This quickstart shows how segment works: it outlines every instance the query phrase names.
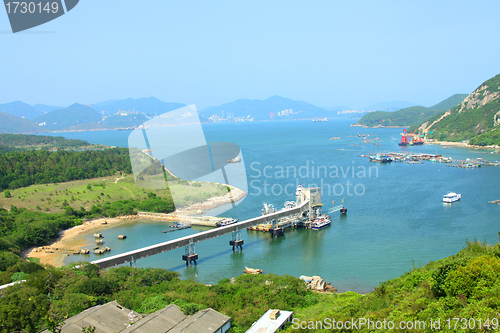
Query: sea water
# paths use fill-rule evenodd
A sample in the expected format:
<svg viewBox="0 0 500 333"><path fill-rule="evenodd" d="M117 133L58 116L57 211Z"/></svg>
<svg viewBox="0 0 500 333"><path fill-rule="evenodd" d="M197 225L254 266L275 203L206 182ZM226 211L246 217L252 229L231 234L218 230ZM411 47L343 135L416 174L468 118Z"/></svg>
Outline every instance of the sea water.
<svg viewBox="0 0 500 333"><path fill-rule="evenodd" d="M322 187L323 213L342 202L342 198L348 210L346 217L332 212L332 225L318 231L303 229L287 229L284 237L272 239L269 233L247 230L241 231L244 242L243 251L233 251L229 243L231 234L195 244L199 258L197 266L187 267L181 259L184 249L178 249L136 261L138 267L159 267L179 272L183 277L210 284L242 274L245 267L260 268L266 273L313 276L317 274L341 291L352 290L360 292L369 292L381 282L395 278L411 269L456 253L466 245L466 240L478 240L496 244L500 227L500 206L487 203L500 197L500 167L484 167L476 169L458 169L439 163L408 164L402 163L378 164L358 155L387 151L438 154L459 159L471 158L500 159L499 154L462 148L445 149L434 145L399 147L401 129L390 128L370 129L350 126L353 120L332 120L325 122L286 121L205 124L203 128L208 142L232 142L239 145L243 156L249 185L247 197L236 207L220 207L208 213L243 220L260 215L264 201L280 209L286 200L293 200L296 184ZM106 245L113 250L106 255L71 256L65 261L91 260L121 253L177 238L209 229L201 227L166 233L160 232L169 229L165 222L140 222L121 225L102 231ZM126 147L129 131L91 131L51 134L108 145ZM442 197L449 191L461 193L463 199L451 205L442 203ZM380 138L379 145L362 143L358 134L370 134L369 139ZM127 240L117 240L119 234L127 234ZM339 136L341 140L329 140Z"/></svg>

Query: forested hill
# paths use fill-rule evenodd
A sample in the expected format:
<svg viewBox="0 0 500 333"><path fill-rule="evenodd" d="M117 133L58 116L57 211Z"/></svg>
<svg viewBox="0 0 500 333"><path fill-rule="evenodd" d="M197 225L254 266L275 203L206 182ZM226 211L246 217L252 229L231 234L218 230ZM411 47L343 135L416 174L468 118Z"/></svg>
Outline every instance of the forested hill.
<svg viewBox="0 0 500 333"><path fill-rule="evenodd" d="M460 104L446 112L435 116L422 124L418 126L420 132L427 134L428 138L444 141L459 141L470 140L470 144L483 145L500 145L500 131L498 130L500 121L500 74L483 83Z"/></svg>
<svg viewBox="0 0 500 333"><path fill-rule="evenodd" d="M378 111L369 113L363 116L355 125L371 127L386 127L399 126L397 127L410 126L420 124L426 120L461 103L467 96L467 94L456 94L435 105L428 108L421 106L414 106L402 109L398 111L392 112Z"/></svg>
<svg viewBox="0 0 500 333"><path fill-rule="evenodd" d="M45 150L60 149L89 149L106 148L106 146L100 145L92 145L86 141L53 136L32 135L14 134L0 134L0 151L30 150L45 149Z"/></svg>
<svg viewBox="0 0 500 333"><path fill-rule="evenodd" d="M121 171L127 173L132 173L128 149L124 148L115 148L99 151L68 151L60 150L56 152L51 152L42 150L25 152L11 152L0 154L0 190L12 189L29 186L35 184L39 184L59 182L65 182L75 180L88 179L113 175L117 172Z"/></svg>
<svg viewBox="0 0 500 333"><path fill-rule="evenodd" d="M0 111L0 133L31 133L46 132L48 131L35 123L29 120L25 119L6 113Z"/></svg>

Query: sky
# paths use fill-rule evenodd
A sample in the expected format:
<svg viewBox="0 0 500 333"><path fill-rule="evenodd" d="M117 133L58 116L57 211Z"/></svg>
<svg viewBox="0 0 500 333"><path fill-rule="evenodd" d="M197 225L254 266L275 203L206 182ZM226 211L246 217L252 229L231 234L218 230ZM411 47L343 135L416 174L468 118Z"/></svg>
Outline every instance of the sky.
<svg viewBox="0 0 500 333"><path fill-rule="evenodd" d="M226 103L240 98L263 99L276 95L307 102L323 107L342 105L358 108L385 101L406 101L429 107L456 93L470 93L483 82L500 73L500 44L498 40L500 1L495 1L280 1L245 1L155 0L141 1L119 0L81 0L74 9L55 20L23 32L12 34L6 11L0 9L0 104L20 100L29 104L39 103L63 107L75 103L89 104L108 100L154 96L164 101L194 104L199 108Z"/></svg>

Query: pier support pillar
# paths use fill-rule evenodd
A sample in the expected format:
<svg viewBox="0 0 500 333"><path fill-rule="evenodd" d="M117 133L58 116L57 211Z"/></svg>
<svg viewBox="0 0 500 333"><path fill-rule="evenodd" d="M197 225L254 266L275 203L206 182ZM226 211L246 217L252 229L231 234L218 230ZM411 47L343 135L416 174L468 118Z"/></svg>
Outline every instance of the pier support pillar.
<svg viewBox="0 0 500 333"><path fill-rule="evenodd" d="M244 244L244 240L241 239L241 231L237 229L235 230L237 231L232 232L232 240L229 241L230 246L232 246L232 250L235 251L235 246L236 248L236 250L238 250L238 246L242 252L242 245Z"/></svg>
<svg viewBox="0 0 500 333"><path fill-rule="evenodd" d="M196 264L197 266L196 260L198 260L198 256L195 252L195 247L193 243L192 239L189 240L189 245L185 246L185 253L186 254L182 255L182 260L186 261L186 266L191 266L194 261L195 266Z"/></svg>
<svg viewBox="0 0 500 333"><path fill-rule="evenodd" d="M132 257L132 261L130 261L130 267L136 268L137 267L136 264L136 259L135 261Z"/></svg>
<svg viewBox="0 0 500 333"><path fill-rule="evenodd" d="M271 238L277 237L284 236L284 229L282 228L271 228L269 231L271 235Z"/></svg>

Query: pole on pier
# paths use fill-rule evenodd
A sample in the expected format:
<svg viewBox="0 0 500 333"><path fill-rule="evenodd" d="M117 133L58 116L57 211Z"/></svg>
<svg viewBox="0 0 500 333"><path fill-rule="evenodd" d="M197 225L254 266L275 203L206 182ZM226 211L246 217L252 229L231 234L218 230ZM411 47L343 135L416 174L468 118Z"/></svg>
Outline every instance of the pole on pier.
<svg viewBox="0 0 500 333"><path fill-rule="evenodd" d="M232 241L231 239L229 243L232 247L232 250L235 251L235 246L237 251L238 247L239 247L242 252L242 246L244 243L244 242L241 238L241 230L237 230L239 229L237 227L236 229L233 233L232 231Z"/></svg>
<svg viewBox="0 0 500 333"><path fill-rule="evenodd" d="M133 259L133 257L132 257L132 261L130 261L130 267L134 268L138 267L136 265L136 260Z"/></svg>
<svg viewBox="0 0 500 333"><path fill-rule="evenodd" d="M185 245L185 255L182 255L182 260L185 260L186 262L186 266L190 265L191 267L193 261L195 265L197 265L196 260L198 259L198 255L196 254L195 253L195 246L192 239L191 240L190 238L189 243L186 247Z"/></svg>

